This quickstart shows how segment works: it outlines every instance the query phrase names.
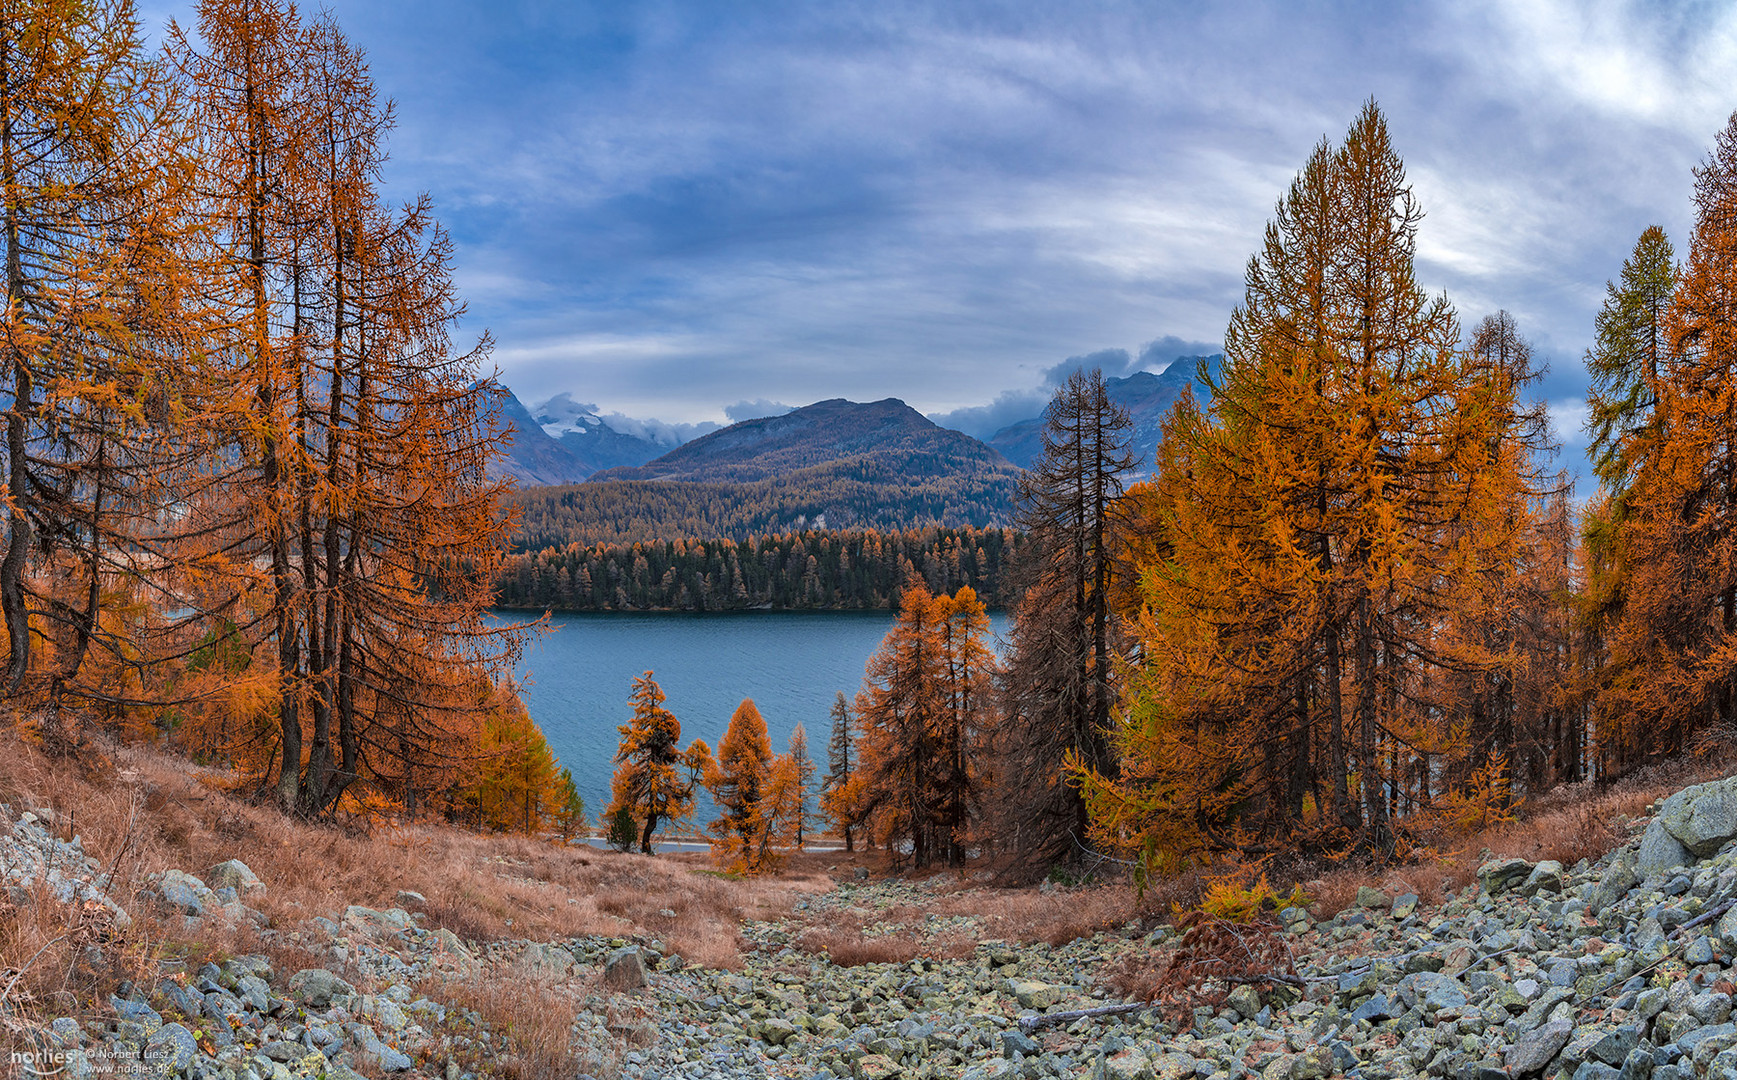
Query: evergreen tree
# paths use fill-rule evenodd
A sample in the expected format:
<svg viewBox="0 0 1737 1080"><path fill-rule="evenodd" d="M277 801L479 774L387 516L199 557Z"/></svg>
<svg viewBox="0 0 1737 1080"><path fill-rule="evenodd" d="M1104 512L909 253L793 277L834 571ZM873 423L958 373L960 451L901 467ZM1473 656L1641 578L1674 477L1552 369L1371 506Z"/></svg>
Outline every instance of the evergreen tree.
<svg viewBox="0 0 1737 1080"><path fill-rule="evenodd" d="M808 794L812 787L816 771L815 763L809 753L805 726L798 720L787 743L787 755L794 764L798 780L799 804L795 819L795 832L794 843L797 848L803 848L805 829L809 821Z"/></svg>
<svg viewBox="0 0 1737 1080"><path fill-rule="evenodd" d="M854 852L854 835L861 818L855 805L860 794L860 784L855 782L855 757L852 714L844 693L839 691L831 712L831 734L828 746L828 772L822 783L821 810L842 835L847 852Z"/></svg>

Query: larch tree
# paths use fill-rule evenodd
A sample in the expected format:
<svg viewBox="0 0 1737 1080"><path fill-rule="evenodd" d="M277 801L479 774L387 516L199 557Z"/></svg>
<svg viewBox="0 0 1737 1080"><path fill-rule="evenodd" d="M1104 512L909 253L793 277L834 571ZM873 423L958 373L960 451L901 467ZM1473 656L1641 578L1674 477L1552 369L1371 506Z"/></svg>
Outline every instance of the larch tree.
<svg viewBox="0 0 1737 1080"><path fill-rule="evenodd" d="M612 800L604 814L613 819L624 814L632 821L642 823L638 845L644 854L653 854L652 838L660 822L684 819L692 813L696 784L711 763L710 749L698 739L685 751L680 749L681 726L676 717L662 706L666 696L648 671L634 681L630 702L634 711L631 720L618 728L621 738L615 760L618 766L612 780Z"/></svg>
<svg viewBox="0 0 1737 1080"><path fill-rule="evenodd" d="M794 842L796 847L803 848L806 828L810 821L809 806L809 793L812 789L816 772L816 766L808 748L808 741L805 727L799 720L793 729L787 744L786 754L795 765L799 786L799 810L796 816Z"/></svg>
<svg viewBox="0 0 1737 1080"><path fill-rule="evenodd" d="M181 311L189 284L180 263L182 240L190 228L180 105L163 66L145 58L137 12L129 0L9 5L0 21L0 186L6 297L0 366L4 397L6 536L0 563L0 614L9 642L3 692L18 695L35 673L44 675L55 702L68 687L94 700L120 701L136 695L112 666L101 688L78 676L92 643L135 670L143 648L130 631L104 623L104 594L126 586L138 602L173 611L180 599L162 593L164 548L153 545L173 496L165 482L204 446L196 427L187 430L188 385L205 364L185 336ZM33 662L33 643L52 642L50 664Z"/></svg>
<svg viewBox="0 0 1737 1080"><path fill-rule="evenodd" d="M1185 396L1167 423L1155 488L1163 561L1143 568L1137 664L1126 686L1119 778L1077 763L1093 813L1094 837L1144 851L1149 866L1173 865L1238 830L1336 847L1347 843L1381 858L1393 852L1395 813L1438 796L1443 760L1459 761L1467 750L1439 728L1448 674L1473 659L1446 636L1463 588L1482 588L1530 523L1527 450L1534 413L1516 400L1523 365L1473 358L1446 298L1424 295L1412 275L1420 210L1378 109L1370 102L1337 148L1323 141L1289 188L1247 272L1245 301L1232 315L1222 364L1199 372L1213 394L1206 410Z"/></svg>
<svg viewBox="0 0 1737 1080"><path fill-rule="evenodd" d="M275 655L277 752L267 774L279 805L303 817L327 813L359 781L414 807L423 774L463 758L475 725L476 679L502 675L516 653L517 637L486 624L491 578L512 519L500 509L501 486L485 475L500 442L492 381L482 372L488 338L469 351L455 349L450 332L463 311L451 282L451 244L422 199L399 211L385 208L375 187L392 113L376 96L364 57L328 19L304 27L292 8L267 0L204 0L197 43L177 32L174 46L203 136L199 184L212 235L205 257L208 338L252 397L244 420L233 427L228 481L207 510L230 565L230 600L211 610L245 628Z"/></svg>
<svg viewBox="0 0 1737 1080"><path fill-rule="evenodd" d="M1633 441L1634 475L1623 500L1617 541L1625 579L1622 606L1609 637L1610 660L1603 677L1600 754L1605 771L1614 775L1682 748L1698 729L1737 721L1737 503L1737 267L1737 118L1734 114L1694 173L1696 220L1687 261L1681 269L1666 318L1669 358L1651 390L1654 397L1649 421ZM1650 375L1650 358L1643 354L1636 364Z"/></svg>
<svg viewBox="0 0 1737 1080"><path fill-rule="evenodd" d="M915 582L903 590L899 620L869 663L864 687L855 707L863 731L858 771L850 783L860 783L861 796L853 804L859 820L869 821L878 841L896 853L906 849L919 868L939 859L953 866L963 862L969 822L975 807L979 763L972 755L987 717L988 691L994 677L993 658L982 640L988 624L982 604L968 587L953 596L934 596Z"/></svg>
<svg viewBox="0 0 1737 1080"><path fill-rule="evenodd" d="M1020 518L1032 537L1025 548L1031 580L1017 607L1004 679L1003 710L994 735L1000 774L990 796L995 806L990 830L1018 869L1028 874L1075 855L1088 830L1087 810L1076 785L1068 781L1065 763L1072 756L1111 777L1117 770L1110 737L1110 716L1117 689L1112 684L1114 622L1111 589L1115 560L1113 516L1125 475L1137 464L1128 447L1132 423L1128 412L1109 399L1101 370L1074 371L1046 407L1041 453L1020 479Z"/></svg>
<svg viewBox="0 0 1737 1080"><path fill-rule="evenodd" d="M766 723L751 699L745 699L734 712L713 761L705 774L705 783L720 811L720 816L709 824L709 829L720 841L715 849L721 862L747 871L755 862L754 842L758 824L756 817L773 756Z"/></svg>

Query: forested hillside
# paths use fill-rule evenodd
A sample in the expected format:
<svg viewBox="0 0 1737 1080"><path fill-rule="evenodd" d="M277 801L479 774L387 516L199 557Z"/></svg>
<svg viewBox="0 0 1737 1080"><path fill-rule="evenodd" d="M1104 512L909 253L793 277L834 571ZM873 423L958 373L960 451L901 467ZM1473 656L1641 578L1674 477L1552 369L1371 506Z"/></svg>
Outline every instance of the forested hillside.
<svg viewBox="0 0 1737 1080"><path fill-rule="evenodd" d="M497 605L508 608L590 611L720 611L755 609L888 609L896 606L901 589L913 578L924 581L932 592L952 593L962 586L971 586L992 607L1007 607L1017 599L1010 571L1023 537L1009 528L916 529L884 534L868 530L808 531L742 540L665 540L618 544L569 545L506 557L496 579Z"/></svg>

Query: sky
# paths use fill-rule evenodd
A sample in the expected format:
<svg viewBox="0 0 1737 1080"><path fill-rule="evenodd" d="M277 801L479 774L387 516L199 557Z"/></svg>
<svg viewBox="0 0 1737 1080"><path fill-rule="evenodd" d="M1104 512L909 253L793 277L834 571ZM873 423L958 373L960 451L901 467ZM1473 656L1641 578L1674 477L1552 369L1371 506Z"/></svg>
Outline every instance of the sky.
<svg viewBox="0 0 1737 1080"><path fill-rule="evenodd" d="M1693 169L1737 105L1737 6L1721 3L1221 3L721 2L326 0L398 111L384 187L399 200L426 191L456 240L456 277L470 308L462 332L491 331L502 380L529 405L564 392L603 411L678 423L729 420L831 397L896 398L972 432L1035 413L1058 374L1090 357L1116 375L1218 347L1250 256L1282 190L1321 138L1339 139L1365 99L1379 101L1424 211L1416 275L1427 290L1449 294L1467 326L1500 307L1512 312L1551 370L1539 388L1570 454L1582 447L1583 356L1605 288L1647 224L1661 224L1686 254ZM190 20L190 6L144 5L146 21Z"/></svg>

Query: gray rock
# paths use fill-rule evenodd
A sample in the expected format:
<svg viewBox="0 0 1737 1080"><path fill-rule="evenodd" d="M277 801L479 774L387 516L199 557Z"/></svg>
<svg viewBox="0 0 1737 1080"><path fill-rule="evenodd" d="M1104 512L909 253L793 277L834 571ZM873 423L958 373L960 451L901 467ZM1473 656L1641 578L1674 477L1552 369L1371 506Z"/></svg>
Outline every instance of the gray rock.
<svg viewBox="0 0 1737 1080"><path fill-rule="evenodd" d="M1505 1063L1512 1077L1520 1077L1540 1073L1552 1062L1567 1044L1574 1032L1574 1024L1567 1020L1552 1020L1521 1037L1507 1053Z"/></svg>
<svg viewBox="0 0 1737 1080"><path fill-rule="evenodd" d="M364 1053L374 1058L382 1070L392 1072L408 1070L414 1062L401 1051L383 1042L373 1030L365 1025L355 1025L353 1036L359 1049Z"/></svg>
<svg viewBox="0 0 1737 1080"><path fill-rule="evenodd" d="M1365 909L1372 909L1385 908L1389 906L1389 899L1383 890L1370 886L1364 885L1358 888L1355 902L1357 907Z"/></svg>
<svg viewBox="0 0 1737 1080"><path fill-rule="evenodd" d="M262 1045L259 1052L272 1060L280 1063L300 1060L309 1053L308 1048L299 1043L282 1040L275 1040Z"/></svg>
<svg viewBox="0 0 1737 1080"><path fill-rule="evenodd" d="M326 969L304 969L291 976L288 989L298 1003L318 1009L329 1008L335 997L352 995L356 992L353 986Z"/></svg>
<svg viewBox="0 0 1737 1080"><path fill-rule="evenodd" d="M187 1028L177 1022L160 1026L146 1041L147 1060L164 1074L171 1076L187 1070L198 1055L198 1046L194 1036Z"/></svg>
<svg viewBox="0 0 1737 1080"><path fill-rule="evenodd" d="M1692 966L1699 966L1713 962L1715 957L1713 945L1709 938L1703 935L1696 938L1685 950L1683 956L1685 962Z"/></svg>
<svg viewBox="0 0 1737 1080"><path fill-rule="evenodd" d="M1395 898L1392 903L1391 914L1396 919L1403 919L1411 915L1416 909L1418 902L1417 894L1405 893Z"/></svg>
<svg viewBox="0 0 1737 1080"><path fill-rule="evenodd" d="M604 983L612 989L623 991L633 991L647 985L649 981L645 966L637 948L628 947L615 950L607 959L604 970Z"/></svg>
<svg viewBox="0 0 1737 1080"><path fill-rule="evenodd" d="M1602 913L1606 907L1624 898L1640 881L1634 866L1635 854L1625 848L1620 855L1608 866L1588 900L1588 910L1596 916Z"/></svg>
<svg viewBox="0 0 1737 1080"><path fill-rule="evenodd" d="M180 870L171 869L165 872L158 884L158 892L164 902L185 914L196 918L204 916L208 907L216 907L216 899L209 888L198 879Z"/></svg>
<svg viewBox="0 0 1737 1080"><path fill-rule="evenodd" d="M1694 855L1656 819L1649 826L1643 837L1636 860L1636 871L1643 876L1660 874L1675 868L1690 865L1695 861Z"/></svg>
<svg viewBox="0 0 1737 1080"><path fill-rule="evenodd" d="M1639 1041L1639 1028L1625 1025L1605 1032L1603 1036L1589 1046L1587 1052L1590 1059L1595 1059L1614 1066L1620 1066L1625 1062L1630 1052L1635 1049Z"/></svg>
<svg viewBox="0 0 1737 1080"><path fill-rule="evenodd" d="M1000 1042L1003 1056L1010 1059L1014 1057L1016 1053L1022 1057L1032 1057L1041 1053L1041 1048L1035 1041L1017 1030L1008 1030L1000 1033Z"/></svg>
<svg viewBox="0 0 1737 1080"><path fill-rule="evenodd" d="M1621 1080L1621 1074L1620 1070L1602 1062L1589 1060L1582 1063L1572 1074L1573 1080Z"/></svg>
<svg viewBox="0 0 1737 1080"><path fill-rule="evenodd" d="M1560 893L1564 888L1563 868L1560 862L1553 860L1544 860L1535 865L1519 889L1522 895L1534 896L1541 892Z"/></svg>
<svg viewBox="0 0 1737 1080"><path fill-rule="evenodd" d="M1685 1010L1704 1025L1715 1025L1722 1024L1731 1017L1732 1009L1732 998L1727 994L1710 991L1706 991L1692 996L1685 1005Z"/></svg>
<svg viewBox="0 0 1737 1080"><path fill-rule="evenodd" d="M1533 864L1519 858L1490 859L1479 867L1477 873L1478 878L1485 891L1494 895L1524 881L1533 870Z"/></svg>
<svg viewBox="0 0 1737 1080"><path fill-rule="evenodd" d="M1687 788L1667 798L1654 819L1694 855L1704 857L1713 854L1728 841L1737 836L1737 776Z"/></svg>
<svg viewBox="0 0 1737 1080"><path fill-rule="evenodd" d="M238 894L254 891L264 891L266 886L245 863L235 859L231 859L211 867L205 875L206 884L213 889L228 887L236 890Z"/></svg>
<svg viewBox="0 0 1737 1080"><path fill-rule="evenodd" d="M542 977L563 978L570 973L574 965L574 959L571 953L557 946L532 943L525 951L521 961L531 974Z"/></svg>
<svg viewBox="0 0 1737 1080"><path fill-rule="evenodd" d="M404 909L419 909L426 906L426 897L418 891L410 890L400 890L395 895L395 901Z"/></svg>
<svg viewBox="0 0 1737 1080"><path fill-rule="evenodd" d="M1351 1019L1356 1020L1383 1021L1397 1018L1404 1011L1393 1007L1384 994L1377 993L1351 1012Z"/></svg>

